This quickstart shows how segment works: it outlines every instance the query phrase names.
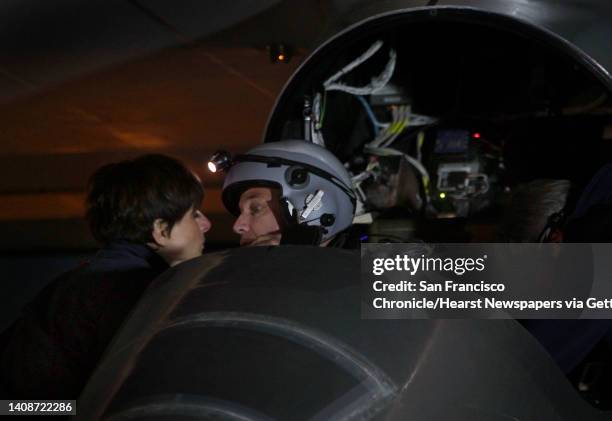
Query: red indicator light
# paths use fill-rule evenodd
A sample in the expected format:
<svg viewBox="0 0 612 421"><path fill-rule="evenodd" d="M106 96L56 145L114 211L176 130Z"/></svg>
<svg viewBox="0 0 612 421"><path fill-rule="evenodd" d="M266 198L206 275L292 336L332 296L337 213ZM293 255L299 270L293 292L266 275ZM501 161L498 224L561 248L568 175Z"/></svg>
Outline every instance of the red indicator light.
<svg viewBox="0 0 612 421"><path fill-rule="evenodd" d="M479 139L481 136L481 134L477 132L476 132L472 134L472 137L475 139Z"/></svg>

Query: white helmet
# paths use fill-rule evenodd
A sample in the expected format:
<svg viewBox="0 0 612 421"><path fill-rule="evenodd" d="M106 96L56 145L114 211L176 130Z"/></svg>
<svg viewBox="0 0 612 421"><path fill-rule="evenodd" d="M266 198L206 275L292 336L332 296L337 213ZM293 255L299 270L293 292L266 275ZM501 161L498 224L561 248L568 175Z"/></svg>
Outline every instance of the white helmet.
<svg viewBox="0 0 612 421"><path fill-rule="evenodd" d="M243 155L236 156L224 180L222 199L226 209L236 216L240 214L238 206L240 195L247 189L258 186L275 187L280 189L289 223L295 223L322 227L322 241L329 239L352 224L356 200L351 185L350 176L340 161L327 149L309 142L300 140L287 140L276 142L265 143L254 148Z"/></svg>

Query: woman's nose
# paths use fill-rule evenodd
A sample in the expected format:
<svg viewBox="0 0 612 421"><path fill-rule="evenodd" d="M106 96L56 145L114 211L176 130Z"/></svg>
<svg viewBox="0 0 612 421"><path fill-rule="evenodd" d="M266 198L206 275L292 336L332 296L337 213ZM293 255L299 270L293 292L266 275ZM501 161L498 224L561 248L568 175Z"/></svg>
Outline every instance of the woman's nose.
<svg viewBox="0 0 612 421"><path fill-rule="evenodd" d="M203 234L209 231L212 225L210 221L202 212L198 211L198 221L199 227Z"/></svg>

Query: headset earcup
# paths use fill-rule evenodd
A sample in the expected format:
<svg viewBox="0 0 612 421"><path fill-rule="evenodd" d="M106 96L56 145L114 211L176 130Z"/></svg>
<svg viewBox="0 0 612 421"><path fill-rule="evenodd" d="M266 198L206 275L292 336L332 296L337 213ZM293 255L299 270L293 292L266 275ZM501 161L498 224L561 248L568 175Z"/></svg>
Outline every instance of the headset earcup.
<svg viewBox="0 0 612 421"><path fill-rule="evenodd" d="M309 175L308 170L302 167L298 166L293 166L288 168L285 174L285 179L288 184L293 188L297 189L306 187L309 182Z"/></svg>

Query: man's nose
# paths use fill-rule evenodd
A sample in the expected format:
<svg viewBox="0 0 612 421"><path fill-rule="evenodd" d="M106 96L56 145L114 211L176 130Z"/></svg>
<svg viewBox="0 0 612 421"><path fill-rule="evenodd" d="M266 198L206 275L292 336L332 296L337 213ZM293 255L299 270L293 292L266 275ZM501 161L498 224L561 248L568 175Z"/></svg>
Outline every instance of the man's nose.
<svg viewBox="0 0 612 421"><path fill-rule="evenodd" d="M241 214L237 219L234 224L233 227L233 231L237 234L241 235L247 232L249 228L248 225L247 218L245 217Z"/></svg>

